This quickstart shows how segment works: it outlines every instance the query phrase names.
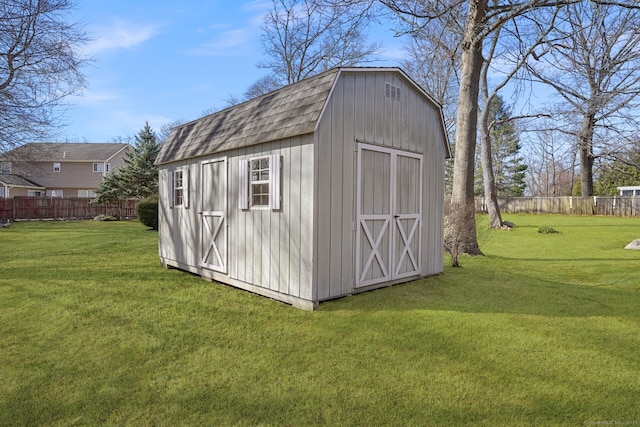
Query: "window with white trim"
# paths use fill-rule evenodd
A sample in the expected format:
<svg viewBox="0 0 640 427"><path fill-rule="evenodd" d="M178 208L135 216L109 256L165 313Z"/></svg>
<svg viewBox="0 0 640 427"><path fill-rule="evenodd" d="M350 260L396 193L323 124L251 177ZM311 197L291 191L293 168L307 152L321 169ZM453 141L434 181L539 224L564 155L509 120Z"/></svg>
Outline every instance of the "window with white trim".
<svg viewBox="0 0 640 427"><path fill-rule="evenodd" d="M280 189L281 159L280 155L269 155L240 161L240 194L239 205L240 209L247 209L251 208L260 209L272 209L276 210L280 209Z"/></svg>
<svg viewBox="0 0 640 427"><path fill-rule="evenodd" d="M169 172L170 190L170 208L181 206L185 208L189 208L189 168L179 168Z"/></svg>
<svg viewBox="0 0 640 427"><path fill-rule="evenodd" d="M179 206L183 205L184 198L183 177L183 170L177 170L173 172L173 196L174 206Z"/></svg>
<svg viewBox="0 0 640 427"><path fill-rule="evenodd" d="M59 189L53 189L51 190L46 190L46 196L49 197L63 197L63 190Z"/></svg>
<svg viewBox="0 0 640 427"><path fill-rule="evenodd" d="M81 198L95 198L96 196L96 191L94 190L78 190L78 197Z"/></svg>
<svg viewBox="0 0 640 427"><path fill-rule="evenodd" d="M106 173L110 173L111 171L111 164L107 163L105 164L106 166Z"/></svg>
<svg viewBox="0 0 640 427"><path fill-rule="evenodd" d="M58 162L54 162L53 165L53 172L60 172L61 170L61 164Z"/></svg>
<svg viewBox="0 0 640 427"><path fill-rule="evenodd" d="M103 163L93 163L93 172L98 173L102 173L103 171Z"/></svg>
<svg viewBox="0 0 640 427"><path fill-rule="evenodd" d="M269 172L270 170L269 157L264 157L262 158L250 160L250 207L268 207L270 201L269 194L270 196L269 186L270 188Z"/></svg>
<svg viewBox="0 0 640 427"><path fill-rule="evenodd" d="M39 190L28 190L28 197L41 197L43 196L43 192Z"/></svg>

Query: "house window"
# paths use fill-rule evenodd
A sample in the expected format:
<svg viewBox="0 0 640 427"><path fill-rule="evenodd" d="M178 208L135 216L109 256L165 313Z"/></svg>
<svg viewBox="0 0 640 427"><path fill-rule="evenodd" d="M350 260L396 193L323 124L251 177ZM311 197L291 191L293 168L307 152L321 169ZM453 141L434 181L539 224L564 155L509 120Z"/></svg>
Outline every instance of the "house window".
<svg viewBox="0 0 640 427"><path fill-rule="evenodd" d="M28 190L28 197L41 197L43 196L43 192L39 190Z"/></svg>
<svg viewBox="0 0 640 427"><path fill-rule="evenodd" d="M251 208L262 209L272 209L276 210L280 209L280 189L281 159L280 155L271 155L240 161L240 192L239 205L240 209L247 209Z"/></svg>
<svg viewBox="0 0 640 427"><path fill-rule="evenodd" d="M264 157L262 158L250 160L250 205L253 207L268 207L269 205L270 170L269 157Z"/></svg>
<svg viewBox="0 0 640 427"><path fill-rule="evenodd" d="M183 205L184 199L184 191L183 170L177 170L173 172L173 206L179 206Z"/></svg>
<svg viewBox="0 0 640 427"><path fill-rule="evenodd" d="M11 162L0 162L0 174L9 175L11 174Z"/></svg>
<svg viewBox="0 0 640 427"><path fill-rule="evenodd" d="M53 171L56 172L60 172L61 170L61 164L58 162L54 162L53 165Z"/></svg>
<svg viewBox="0 0 640 427"><path fill-rule="evenodd" d="M96 197L96 193L95 190L78 190L78 197L81 198L94 198Z"/></svg>
<svg viewBox="0 0 640 427"><path fill-rule="evenodd" d="M46 190L46 196L49 197L63 197L63 190L58 189L56 190Z"/></svg>
<svg viewBox="0 0 640 427"><path fill-rule="evenodd" d="M110 173L111 171L111 164L107 163L105 164L106 166L106 173Z"/></svg>
<svg viewBox="0 0 640 427"><path fill-rule="evenodd" d="M103 171L103 164L101 163L93 163L93 172L100 173L104 172Z"/></svg>

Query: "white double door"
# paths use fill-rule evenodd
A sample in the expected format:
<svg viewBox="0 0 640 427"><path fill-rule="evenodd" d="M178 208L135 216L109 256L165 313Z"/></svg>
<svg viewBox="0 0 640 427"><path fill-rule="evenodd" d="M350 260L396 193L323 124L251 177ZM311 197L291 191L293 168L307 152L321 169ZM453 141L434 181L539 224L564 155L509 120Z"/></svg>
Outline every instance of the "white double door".
<svg viewBox="0 0 640 427"><path fill-rule="evenodd" d="M421 267L422 197L423 156L419 154L361 143L358 147L357 162L357 197L356 206L357 218L356 241L356 288L419 275Z"/></svg>

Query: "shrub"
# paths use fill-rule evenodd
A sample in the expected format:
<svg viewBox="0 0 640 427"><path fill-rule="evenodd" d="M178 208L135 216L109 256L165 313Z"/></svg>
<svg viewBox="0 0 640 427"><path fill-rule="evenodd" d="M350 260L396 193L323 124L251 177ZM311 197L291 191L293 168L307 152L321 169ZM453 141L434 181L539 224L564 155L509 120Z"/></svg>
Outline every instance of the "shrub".
<svg viewBox="0 0 640 427"><path fill-rule="evenodd" d="M154 230L158 230L158 195L154 195L142 200L138 203L137 210L139 220L146 226Z"/></svg>
<svg viewBox="0 0 640 427"><path fill-rule="evenodd" d="M553 227L547 226L542 226L538 228L537 232L543 234L550 234L559 233Z"/></svg>

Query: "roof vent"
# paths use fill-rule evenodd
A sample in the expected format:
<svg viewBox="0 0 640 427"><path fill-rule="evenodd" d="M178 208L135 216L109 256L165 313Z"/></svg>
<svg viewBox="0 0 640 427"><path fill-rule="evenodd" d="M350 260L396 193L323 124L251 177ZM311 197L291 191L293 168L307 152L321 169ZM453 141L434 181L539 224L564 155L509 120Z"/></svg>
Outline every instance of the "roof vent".
<svg viewBox="0 0 640 427"><path fill-rule="evenodd" d="M398 86L389 83L385 83L385 93L386 97L396 100L400 100L401 96L401 88Z"/></svg>

